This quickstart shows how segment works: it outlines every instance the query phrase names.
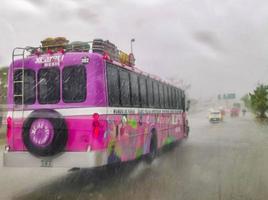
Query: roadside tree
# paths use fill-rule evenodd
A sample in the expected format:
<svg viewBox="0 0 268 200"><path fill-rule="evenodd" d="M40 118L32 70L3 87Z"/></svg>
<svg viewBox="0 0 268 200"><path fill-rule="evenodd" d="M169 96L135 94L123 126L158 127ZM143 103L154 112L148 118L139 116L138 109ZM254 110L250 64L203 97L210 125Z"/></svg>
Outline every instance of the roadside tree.
<svg viewBox="0 0 268 200"><path fill-rule="evenodd" d="M256 113L257 117L262 118L266 118L266 114L265 114L268 109L268 87L267 85L259 84L261 85L257 86L253 93L249 93L250 99L251 108L252 108L255 113Z"/></svg>

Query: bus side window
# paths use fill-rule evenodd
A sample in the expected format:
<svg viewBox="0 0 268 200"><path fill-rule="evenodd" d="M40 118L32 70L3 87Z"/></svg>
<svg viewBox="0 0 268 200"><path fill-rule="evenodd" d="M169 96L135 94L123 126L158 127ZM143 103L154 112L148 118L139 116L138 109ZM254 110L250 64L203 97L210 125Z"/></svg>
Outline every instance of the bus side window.
<svg viewBox="0 0 268 200"><path fill-rule="evenodd" d="M181 109L182 109L182 108L181 101L182 103L181 98L181 91L180 90L176 91L178 92L178 108Z"/></svg>
<svg viewBox="0 0 268 200"><path fill-rule="evenodd" d="M169 108L169 104L168 95L167 86L165 85L163 86L164 90L164 98L165 106L164 106L166 109Z"/></svg>
<svg viewBox="0 0 268 200"><path fill-rule="evenodd" d="M185 94L182 90L182 99L181 97L182 105L182 110L185 111Z"/></svg>
<svg viewBox="0 0 268 200"><path fill-rule="evenodd" d="M125 107L130 106L130 90L129 73L127 71L123 70L119 70L120 93L120 98L121 106Z"/></svg>
<svg viewBox="0 0 268 200"><path fill-rule="evenodd" d="M177 90L178 89L174 88L174 109L177 109L178 98L177 97Z"/></svg>
<svg viewBox="0 0 268 200"><path fill-rule="evenodd" d="M141 106L144 108L148 107L147 98L147 94L146 79L142 76L140 76L139 79L139 84L140 94Z"/></svg>
<svg viewBox="0 0 268 200"><path fill-rule="evenodd" d="M163 85L161 82L159 85L159 92L160 96L159 94L160 98L160 108L163 108L161 109L165 108L164 93Z"/></svg>
<svg viewBox="0 0 268 200"><path fill-rule="evenodd" d="M148 101L149 107L153 107L154 105L154 100L153 91L152 80L149 78L147 78L147 87L148 97Z"/></svg>
<svg viewBox="0 0 268 200"><path fill-rule="evenodd" d="M175 93L175 90L172 86L171 91L172 105L172 109L175 109L175 95L174 97Z"/></svg>
<svg viewBox="0 0 268 200"><path fill-rule="evenodd" d="M174 108L177 109L178 100L177 99L177 90L178 89L174 88Z"/></svg>
<svg viewBox="0 0 268 200"><path fill-rule="evenodd" d="M130 73L130 78L131 94L131 102L132 106L137 107L141 106L140 105L140 101L139 90L138 78L137 74L133 73Z"/></svg>
<svg viewBox="0 0 268 200"><path fill-rule="evenodd" d="M168 108L171 109L171 104L172 104L171 100L170 96L171 98L170 86L167 85L167 89L168 103Z"/></svg>
<svg viewBox="0 0 268 200"><path fill-rule="evenodd" d="M179 95L180 93L180 109L183 110L182 100L183 102L182 97L182 92L181 89Z"/></svg>
<svg viewBox="0 0 268 200"><path fill-rule="evenodd" d="M179 90L177 89L175 89L176 99L176 109L179 109L179 103L180 105L179 96Z"/></svg>
<svg viewBox="0 0 268 200"><path fill-rule="evenodd" d="M153 91L154 95L154 106L155 108L159 108L160 107L159 100L160 100L159 89L158 84L155 80L153 83L153 89L154 93Z"/></svg>
<svg viewBox="0 0 268 200"><path fill-rule="evenodd" d="M166 106L168 107L165 107L169 109L170 108L170 104L169 93L169 87L167 84L165 87L166 88L166 92L167 104Z"/></svg>
<svg viewBox="0 0 268 200"><path fill-rule="evenodd" d="M172 91L170 86L168 86L168 90L169 104L169 108L172 109L173 103L172 95Z"/></svg>
<svg viewBox="0 0 268 200"><path fill-rule="evenodd" d="M119 82L118 72L117 68L113 67L110 63L107 63L107 75L108 93L109 105L112 106L119 106L120 104L120 99Z"/></svg>

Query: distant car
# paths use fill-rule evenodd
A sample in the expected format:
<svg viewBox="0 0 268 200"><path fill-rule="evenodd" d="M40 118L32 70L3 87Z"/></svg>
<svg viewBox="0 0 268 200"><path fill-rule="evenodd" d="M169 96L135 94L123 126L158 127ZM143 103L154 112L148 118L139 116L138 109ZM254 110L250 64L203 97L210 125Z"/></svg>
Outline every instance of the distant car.
<svg viewBox="0 0 268 200"><path fill-rule="evenodd" d="M221 113L223 119L223 115L224 116L226 112L225 113L225 109L221 108L222 109L219 109Z"/></svg>
<svg viewBox="0 0 268 200"><path fill-rule="evenodd" d="M243 116L245 116L247 111L244 107L242 110Z"/></svg>
<svg viewBox="0 0 268 200"><path fill-rule="evenodd" d="M221 111L217 110L212 110L214 111L210 111L209 116L208 115L209 120L211 123L215 122L219 122L223 120L223 115L222 117Z"/></svg>
<svg viewBox="0 0 268 200"><path fill-rule="evenodd" d="M240 112L240 109L238 108L232 107L234 108L231 108L230 112L230 116L233 117L238 117Z"/></svg>

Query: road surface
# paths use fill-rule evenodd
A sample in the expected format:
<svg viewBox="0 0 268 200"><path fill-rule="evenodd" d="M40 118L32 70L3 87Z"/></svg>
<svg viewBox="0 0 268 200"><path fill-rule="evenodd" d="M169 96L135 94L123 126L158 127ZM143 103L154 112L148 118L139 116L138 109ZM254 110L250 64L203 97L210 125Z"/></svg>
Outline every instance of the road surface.
<svg viewBox="0 0 268 200"><path fill-rule="evenodd" d="M114 199L119 200L191 200L268 200L268 123L255 121L253 117L249 116L236 118L226 118L221 124L209 124L207 120L204 112L191 115L191 134L189 138L177 144L176 147L162 153L154 162L151 167L143 162L133 163L126 166L112 174L103 169L95 170L83 170L72 172L68 172L64 169L32 169L0 168L0 199L32 200L36 199L41 200L69 200L73 199L80 200L89 199L110 200Z"/></svg>

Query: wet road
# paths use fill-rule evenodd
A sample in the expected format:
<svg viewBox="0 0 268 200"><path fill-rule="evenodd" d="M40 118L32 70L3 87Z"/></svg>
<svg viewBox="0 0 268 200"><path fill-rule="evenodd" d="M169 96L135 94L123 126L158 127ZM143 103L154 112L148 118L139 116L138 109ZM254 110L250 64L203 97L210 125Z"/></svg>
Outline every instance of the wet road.
<svg viewBox="0 0 268 200"><path fill-rule="evenodd" d="M67 172L63 169L30 169L0 168L0 199L10 199L23 200L36 199L40 200L51 199L59 200L72 199L81 200L86 199L115 200L144 200L175 200L268 200L268 123L264 123L258 122L249 116L231 119L227 118L221 124L209 124L205 116L202 112L191 116L191 134L189 138L177 144L174 148L164 151L154 162L150 167L143 162L132 163L113 173L107 171L102 169L94 170L84 170L72 172Z"/></svg>

